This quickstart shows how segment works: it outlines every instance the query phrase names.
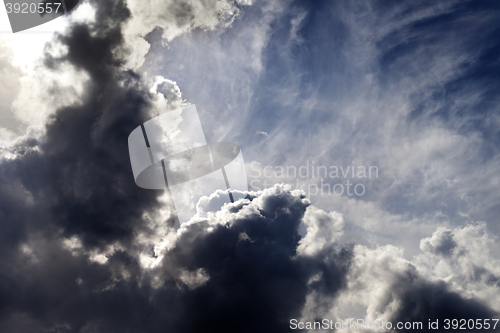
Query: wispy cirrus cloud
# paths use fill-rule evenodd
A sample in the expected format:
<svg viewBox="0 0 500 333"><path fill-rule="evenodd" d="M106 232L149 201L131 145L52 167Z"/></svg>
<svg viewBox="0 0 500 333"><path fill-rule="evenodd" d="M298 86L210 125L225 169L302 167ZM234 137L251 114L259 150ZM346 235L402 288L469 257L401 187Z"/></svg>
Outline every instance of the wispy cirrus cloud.
<svg viewBox="0 0 500 333"><path fill-rule="evenodd" d="M24 75L15 99L5 97L3 105L14 103L16 119L40 128L22 137L8 133L10 142L2 152L0 166L0 327L8 332L65 331L200 331L288 331L290 319L314 320L320 317L342 320L352 318L391 321L424 321L446 318L473 319L498 315L496 221L498 190L497 108L496 101L498 9L496 5L459 2L432 3L304 2L210 2L182 1L156 3L152 8L135 1L90 1L91 19L73 22L45 48L44 58L27 69L12 66L9 54L3 59L8 76ZM362 180L367 194L359 197L328 195L306 198L303 192L281 185L249 194L247 199L213 210L219 192L197 203L199 223L175 228L175 214L168 195L140 189L134 184L126 143L129 132L151 117L187 103L197 103L208 141L234 140L242 147L246 160L268 165L302 166L306 160L327 166L377 165L378 178Z"/></svg>

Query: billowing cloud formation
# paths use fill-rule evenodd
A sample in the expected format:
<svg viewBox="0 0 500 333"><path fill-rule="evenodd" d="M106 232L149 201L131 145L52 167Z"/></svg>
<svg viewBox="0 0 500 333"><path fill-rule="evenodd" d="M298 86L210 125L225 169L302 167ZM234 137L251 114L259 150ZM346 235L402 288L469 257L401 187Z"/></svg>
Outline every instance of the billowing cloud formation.
<svg viewBox="0 0 500 333"><path fill-rule="evenodd" d="M66 50L61 53L48 52L43 68L57 74L70 69L84 78L79 102L60 107L48 120L43 134L22 139L5 151L0 165L0 331L7 332L288 332L291 318L308 321L324 318L343 321L352 318L392 321L421 321L426 324L427 320L493 318L498 315L498 262L489 252L494 250L496 240L483 223L453 228L439 228L420 242L422 253L411 259L404 258L402 249L395 246L367 246L341 243L346 232L343 214L323 210L311 205L302 192L279 184L265 191L249 193L248 198L225 206L220 210L214 210L220 191L198 202L197 223L175 229L172 205L163 193L139 189L134 183L128 158L127 139L129 132L157 112L159 95L142 82L139 73L125 69L131 60L127 51L129 28L138 17L125 1L92 1L97 19L92 24L75 24L57 40ZM180 9L179 16L166 20L186 31L218 26L214 9L206 20L190 16L182 2L174 2ZM155 89L165 97L168 108L184 102L177 84L170 79L158 78ZM235 2L216 4L232 15ZM52 98L57 98L58 89L54 89Z"/></svg>
<svg viewBox="0 0 500 333"><path fill-rule="evenodd" d="M349 250L324 249L315 253L328 253L331 260L325 264L320 255L297 256L296 249L301 238L297 230L309 204L303 195L279 188L215 213L206 221L174 231L171 219L156 220L162 199L157 192L137 189L131 176L126 143L128 134L154 111L155 96L143 85L135 73L122 70L123 59L115 50L124 43L120 22L125 22L131 14L122 2L99 2L95 25L74 25L59 41L68 50L58 57L49 54L47 65L56 73L69 66L89 76L81 104L61 108L48 120L43 138L26 140L10 148L11 156L0 164L0 203L1 225L0 325L5 332L36 332L43 330L80 332L97 331L116 332L165 331L198 332L201 327L226 331L238 329L243 319L247 331L263 330L284 331L291 316L298 316L309 289L316 289L333 296L341 287L348 267ZM334 281L318 280L309 285L310 276L334 277ZM157 244L155 237L160 228L164 236ZM167 92L170 88L164 80L160 92Z"/></svg>
<svg viewBox="0 0 500 333"><path fill-rule="evenodd" d="M146 5L142 0L128 0L127 5L131 12L131 18L125 25L124 32L127 50L131 50L128 59L128 66L134 68L143 64L144 58L148 51L150 46L148 42L144 39L147 34L158 28L162 30L162 37L166 43L183 34L191 31L195 29L212 30L230 26L240 11L239 7L252 4L252 0L211 0L207 1L197 0L170 0L166 1L160 0L149 1Z"/></svg>
<svg viewBox="0 0 500 333"><path fill-rule="evenodd" d="M416 257L416 263L426 277L436 280L446 281L453 289L470 297L478 298L491 305L496 311L500 311L500 304L499 300L500 294L499 284L500 272L500 263L495 254L498 250L498 238L492 235L484 222L469 225L465 227L452 229L440 228L430 237L421 240L421 248L423 253Z"/></svg>
<svg viewBox="0 0 500 333"><path fill-rule="evenodd" d="M491 236L484 223L452 229L440 228L430 237L421 240L422 253L410 260L404 259L402 249L390 245L373 248L357 245L353 248L353 257L347 279L347 287L341 291L336 304L327 312L329 316L346 319L361 318L373 322L389 321L394 324L398 322L422 322L425 328L429 320L434 321L438 320L443 324L445 319L495 319L500 311L498 300L498 262L490 253L495 250L495 237Z"/></svg>

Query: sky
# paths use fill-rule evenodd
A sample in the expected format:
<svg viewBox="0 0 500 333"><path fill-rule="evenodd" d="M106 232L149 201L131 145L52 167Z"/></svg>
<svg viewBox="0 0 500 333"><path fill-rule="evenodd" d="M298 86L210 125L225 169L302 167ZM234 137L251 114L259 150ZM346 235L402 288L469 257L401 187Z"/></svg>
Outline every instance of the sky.
<svg viewBox="0 0 500 333"><path fill-rule="evenodd" d="M500 312L500 248L498 244L500 204L500 108L500 4L492 1L409 1L154 0L82 0L72 12L43 25L13 35L3 3L0 7L0 327L2 332L305 332L348 332L349 328L293 329L292 320L304 323L325 320L341 321L391 322L395 331L430 331L427 323L438 321L441 330L448 319L490 321L490 332ZM168 192L142 189L134 183L127 143L128 135L145 121L164 113L195 103L207 142L232 142L240 146L245 162L249 191L242 194L243 199L211 211L204 211L226 194L220 190L192 204L201 220L179 226L176 211ZM423 329L396 329L397 323L423 323ZM360 332L378 332L382 330L361 327Z"/></svg>

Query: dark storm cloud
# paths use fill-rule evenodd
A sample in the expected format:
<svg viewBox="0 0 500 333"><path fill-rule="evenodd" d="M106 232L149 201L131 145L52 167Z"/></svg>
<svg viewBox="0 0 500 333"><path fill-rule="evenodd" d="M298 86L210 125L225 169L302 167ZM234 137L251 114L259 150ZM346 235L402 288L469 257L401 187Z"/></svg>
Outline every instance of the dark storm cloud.
<svg viewBox="0 0 500 333"><path fill-rule="evenodd" d="M149 332L282 332L287 331L290 318L300 316L308 291L315 290L333 299L344 283L351 251L324 250L320 255L294 258L299 240L298 228L308 204L303 199L285 192L264 199L259 215L236 218L230 225L217 225L208 233L209 224L200 223L185 231L159 267L149 272L142 269L132 239L139 230L145 229L144 212L158 207L157 192L139 189L133 181L128 154L127 137L134 128L146 120L150 97L135 73L121 71L122 60L116 51L123 41L120 24L130 16L123 2L95 1L97 17L96 26L76 25L58 40L68 48L67 56L56 59L47 56L46 64L56 73L65 61L90 76L82 104L60 109L49 119L43 141L25 141L16 147L17 159L4 161L0 166L0 209L2 220L2 243L0 286L0 329L11 332ZM112 244L119 244L103 264L89 260L90 253ZM64 241L76 236L83 244L70 248ZM309 279L317 273L323 277L309 285ZM160 278L162 287L153 288L155 276ZM233 208L233 216L250 203Z"/></svg>
<svg viewBox="0 0 500 333"><path fill-rule="evenodd" d="M97 1L97 24L93 27L82 25L75 26L59 40L68 47L68 55L62 59L50 59L54 70L58 72L58 63L67 62L89 74L90 78L82 104L58 110L47 123L45 136L42 141L30 140L20 143L13 150L18 158L0 163L0 269L0 314L5 331L40 331L58 323L59 317L77 326L87 315L70 306L86 302L86 295L93 292L77 285L75 279L82 274L89 277L88 281L100 281L109 276L110 270L85 263L84 257L73 257L61 248L60 233L66 236L76 235L88 246L103 246L114 241L127 242L135 229L141 228L144 210L156 207L156 192L139 190L133 182L128 155L127 138L132 129L144 121L149 99L135 74L119 71L120 59L112 54L112 50L122 42L120 24L130 15L123 2ZM22 243L31 243L33 238L46 240L39 242L31 263L20 249ZM21 323L32 321L34 326L28 330L16 326L17 318L22 318ZM107 304L96 300L97 304Z"/></svg>
<svg viewBox="0 0 500 333"><path fill-rule="evenodd" d="M400 275L399 279L394 283L391 289L393 293L400 303L396 312L391 319L393 323L400 322L422 322L425 332L430 319L431 322L439 321L439 327L441 330L445 328L445 319L454 320L452 319L462 320L491 319L497 318L498 314L489 307L474 299L467 299L454 292L450 291L444 282L431 282L421 278L413 269L409 269L406 273ZM422 331L422 329L405 329L400 332L413 332ZM500 327L493 328L492 324L490 330L494 332L500 331ZM484 331L484 329L471 330L467 329L468 332Z"/></svg>
<svg viewBox="0 0 500 333"><path fill-rule="evenodd" d="M134 228L141 225L141 216L146 208L153 207L156 201L154 192L140 192L131 179L126 139L130 131L143 121L143 112L148 104L148 96L142 90L133 74L117 71L118 62L111 54L111 49L122 41L119 26L113 27L101 23L94 31L86 26L75 26L67 36L61 37L62 42L68 46L68 56L64 60L87 72L91 77L83 105L61 109L49 121L44 142L26 141L16 147L17 160L3 161L0 167L0 268L0 311L2 332L39 332L63 323L55 332L65 331L65 322L71 322L73 332L83 325L89 315L81 306L87 302L96 303L96 309L108 303L92 297L93 291L85 284L78 286L75 279L81 276L91 288L97 288L95 284L109 278L110 270L87 263L84 257L73 257L61 248L56 231L61 228L66 235L78 235L86 244L103 245L111 241L129 239ZM128 15L123 3L99 2L98 13L107 17L97 22L117 22ZM33 263L19 251L20 245L39 232L48 237L37 249ZM90 37L96 33L106 32L98 37ZM126 82L122 88L117 85L119 81Z"/></svg>
<svg viewBox="0 0 500 333"><path fill-rule="evenodd" d="M308 296L312 295L311 311L323 314L329 311L346 285L354 255L350 246L341 247L330 241L306 255L297 250L301 239L299 228L309 204L302 195L284 190L271 190L234 204L211 220L183 228L178 234L171 233L173 245L164 252L162 259L153 249L149 259L159 259L158 266L143 268L138 245L133 242L138 233L149 230L143 213L159 209L158 192L140 189L134 183L128 154L127 137L134 128L147 120L151 97L135 72L121 70L124 55L121 25L131 16L123 1L93 1L97 17L95 26L76 25L58 40L69 48L67 55L60 59L48 58L46 64L55 72L61 70L60 63L65 61L90 76L82 104L60 109L48 120L44 140L27 140L15 147L16 159L2 161L0 167L0 332L52 332L289 332L289 319L302 317ZM489 308L452 292L442 283L429 282L409 272L393 283L394 294L402 303L395 316L399 320L423 320L438 318L479 318L494 315ZM191 9L182 2L176 2L179 25L191 16ZM434 252L446 254L454 249L453 239L444 237ZM116 246L103 262L88 258L109 246ZM72 238L79 240L82 244L67 245Z"/></svg>
<svg viewBox="0 0 500 333"><path fill-rule="evenodd" d="M78 234L86 242L96 244L109 242L118 239L128 239L134 226L141 225L141 216L146 208L154 206L157 193L138 189L130 176L130 166L127 143L128 134L146 119L145 114L149 106L149 97L134 73L120 71L120 58L111 53L123 41L119 23L128 18L128 11L122 2L99 2L97 9L99 23L94 28L84 25L75 25L67 35L59 37L60 41L68 47L68 53L63 59L50 59L56 73L60 64L67 62L91 75L82 105L67 107L57 111L49 120L46 126L46 136L41 143L31 143L38 146L40 150L28 150L18 159L2 164L3 184L19 182L33 198L35 209L41 208L44 213L36 214L39 227L44 228L47 223L62 227L67 235Z"/></svg>
<svg viewBox="0 0 500 333"><path fill-rule="evenodd" d="M164 267L184 267L190 270L202 267L211 278L205 285L190 292L186 292L178 304L184 315L176 318L175 326L182 327L182 332L258 332L289 332L289 319L300 317L307 293L313 289L332 299L344 285L351 256L350 249L335 250L331 247L315 256L307 257L295 255L299 239L298 228L307 206L301 198L284 192L277 195L267 196L262 205L257 205L259 214L238 217L239 210L233 209L234 219L230 225L218 225L213 232L206 234L206 226L202 224L194 226L179 239L178 246L170 252L163 263ZM315 282L309 283L310 278L318 274L322 276ZM239 208L243 210L247 204L241 204Z"/></svg>
<svg viewBox="0 0 500 333"><path fill-rule="evenodd" d="M308 205L304 197L284 192L264 195L259 203L247 201L235 204L228 215L216 224L204 222L184 228L174 247L167 252L160 266L150 271L142 272L136 259L125 251L116 251L104 265L89 262L86 256L62 249L59 240L32 238L30 245L38 251L18 253L11 260L18 263L11 271L8 280L1 285L9 288L3 299L6 304L0 327L12 329L11 332L38 332L40 328L60 332L250 332L289 332L289 319L300 317L308 292L317 291L326 299L334 300L337 293L345 284L352 253L349 248L339 249L335 246L329 246L312 256L297 255L296 250L300 237L297 231ZM192 281L197 275L188 277L189 273L201 270L207 278L197 284ZM129 276L125 279L116 279L124 270ZM153 288L155 278L160 278L162 284Z"/></svg>

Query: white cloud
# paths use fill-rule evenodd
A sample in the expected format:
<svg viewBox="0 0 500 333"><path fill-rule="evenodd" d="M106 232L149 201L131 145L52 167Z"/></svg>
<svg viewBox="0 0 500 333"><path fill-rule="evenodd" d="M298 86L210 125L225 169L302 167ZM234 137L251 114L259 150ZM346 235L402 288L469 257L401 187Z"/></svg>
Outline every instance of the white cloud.
<svg viewBox="0 0 500 333"><path fill-rule="evenodd" d="M440 228L434 232L432 236L421 240L421 248L424 253L415 258L415 262L422 274L430 279L447 281L454 290L468 297L475 297L484 301L496 310L500 312L500 293L499 289L500 281L500 261L495 255L498 251L498 237L491 234L484 222L454 228Z"/></svg>
<svg viewBox="0 0 500 333"><path fill-rule="evenodd" d="M160 28L163 30L162 35L165 43L169 42L175 38L194 29L213 30L230 26L240 11L239 6L244 5L251 5L252 1L242 1L226 0L220 1L212 0L208 1L192 0L184 0L180 1L172 0L167 1L159 0L150 0L146 6L143 1L135 0L128 0L127 4L131 12L132 17L126 24L124 31L126 41L126 45L132 52L128 58L128 66L132 68L140 67L144 61L144 57L149 50L149 44L145 41L144 37L155 29Z"/></svg>
<svg viewBox="0 0 500 333"><path fill-rule="evenodd" d="M187 271L182 271L181 275L180 276L180 281L186 285L189 289L195 289L205 284L210 278L206 271L202 268L200 268L195 271L191 272Z"/></svg>
<svg viewBox="0 0 500 333"><path fill-rule="evenodd" d="M298 255L314 256L324 248L339 240L343 233L344 222L342 215L336 212L326 212L311 205L306 211L304 218L304 222L307 228L307 233L301 240L297 249Z"/></svg>
<svg viewBox="0 0 500 333"><path fill-rule="evenodd" d="M156 76L155 80L151 89L151 92L156 93L156 105L158 114L168 111L174 110L189 105L186 101L182 99L182 94L180 89L176 82L165 78L162 76Z"/></svg>
<svg viewBox="0 0 500 333"><path fill-rule="evenodd" d="M57 71L47 69L43 63L44 51L55 57L64 55L66 51L59 43L54 42L54 33L66 31L70 25L76 23L92 23L95 12L89 4L85 3L79 6L71 15L67 15L26 31L14 34L5 31L9 30L8 21L0 20L4 23L0 28L4 32L0 33L0 70L2 74L0 78L0 107L1 117L7 121L0 123L3 134L0 138L4 145L23 134L29 126L43 126L48 116L61 107L71 105L80 102L88 76L84 73L77 71L69 65L65 65ZM6 16L5 7L0 4L0 16Z"/></svg>
<svg viewBox="0 0 500 333"><path fill-rule="evenodd" d="M320 317L325 318L335 318L340 321L359 318L368 321L389 321L402 306L400 281L418 281L445 282L452 292L456 292L466 299L476 298L496 311L500 311L499 293L498 286L500 282L500 261L492 254L498 251L497 237L488 231L485 223L477 223L451 229L439 228L430 236L421 240L422 252L410 260L404 258L403 248L390 245L370 247L359 245L355 245L347 282L347 287L341 291L334 304L318 315L317 301L313 294L308 295L308 302L303 311L303 320L309 320Z"/></svg>

